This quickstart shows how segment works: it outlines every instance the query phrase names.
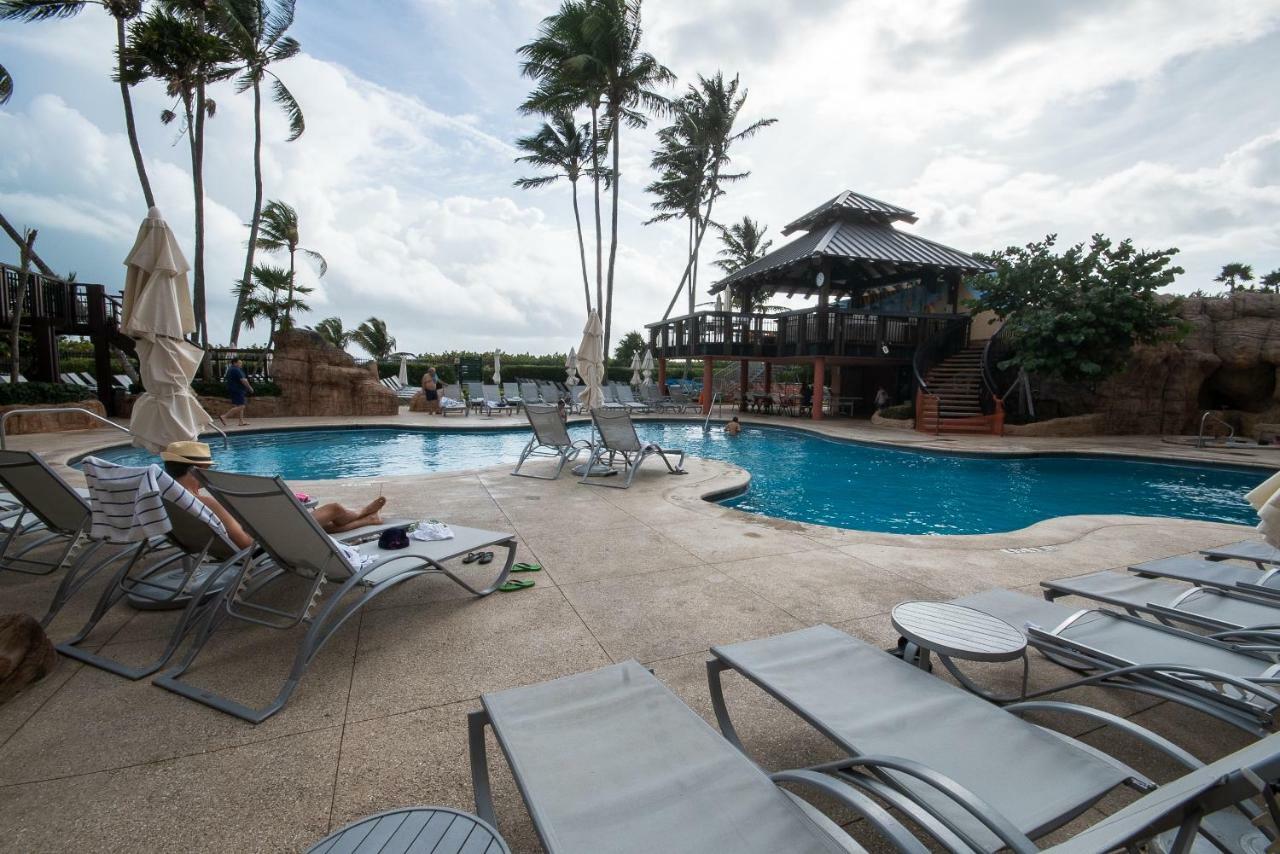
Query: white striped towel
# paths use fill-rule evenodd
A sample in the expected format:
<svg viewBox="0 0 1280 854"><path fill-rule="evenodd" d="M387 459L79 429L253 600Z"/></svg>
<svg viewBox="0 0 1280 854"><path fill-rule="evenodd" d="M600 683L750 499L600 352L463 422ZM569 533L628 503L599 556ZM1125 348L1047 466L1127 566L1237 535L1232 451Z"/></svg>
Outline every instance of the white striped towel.
<svg viewBox="0 0 1280 854"><path fill-rule="evenodd" d="M90 534L91 538L114 543L134 543L168 533L172 527L163 501L167 500L200 519L216 531L225 535L225 527L200 499L175 481L157 465L142 467L121 466L95 457L86 457L80 464L89 488L92 519Z"/></svg>

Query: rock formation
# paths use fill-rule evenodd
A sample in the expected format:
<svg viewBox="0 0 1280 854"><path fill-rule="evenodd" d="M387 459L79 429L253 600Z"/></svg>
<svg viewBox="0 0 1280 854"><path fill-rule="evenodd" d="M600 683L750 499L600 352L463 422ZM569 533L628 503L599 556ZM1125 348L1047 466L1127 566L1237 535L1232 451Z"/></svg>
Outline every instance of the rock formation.
<svg viewBox="0 0 1280 854"><path fill-rule="evenodd" d="M394 415L398 413L398 401L394 393L379 383L376 364L359 367L349 354L327 343L315 332L303 330L290 330L277 333L274 340L275 350L271 373L273 379L281 388L279 415L285 416Z"/></svg>
<svg viewBox="0 0 1280 854"><path fill-rule="evenodd" d="M11 699L30 685L41 679L53 670L57 663L57 657L53 646L40 625L34 618L25 614L2 614L0 618L0 705Z"/></svg>
<svg viewBox="0 0 1280 854"><path fill-rule="evenodd" d="M63 413L37 413L14 415L5 424L6 434L11 435L93 429L103 426L91 418L75 411ZM105 406L95 398L77 402L57 404L19 404L0 406L0 415L10 411L20 411L30 408L86 409L102 417L106 416Z"/></svg>

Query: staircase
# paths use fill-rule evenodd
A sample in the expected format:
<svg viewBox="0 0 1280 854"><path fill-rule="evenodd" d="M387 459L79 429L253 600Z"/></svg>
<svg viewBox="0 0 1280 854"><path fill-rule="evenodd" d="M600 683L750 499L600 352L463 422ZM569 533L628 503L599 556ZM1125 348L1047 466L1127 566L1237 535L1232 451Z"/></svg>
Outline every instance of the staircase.
<svg viewBox="0 0 1280 854"><path fill-rule="evenodd" d="M985 342L971 344L947 357L928 371L926 378L928 389L917 409L917 429L931 433L948 433L1001 434L1003 418L983 414L981 406L981 394L983 387L983 350Z"/></svg>

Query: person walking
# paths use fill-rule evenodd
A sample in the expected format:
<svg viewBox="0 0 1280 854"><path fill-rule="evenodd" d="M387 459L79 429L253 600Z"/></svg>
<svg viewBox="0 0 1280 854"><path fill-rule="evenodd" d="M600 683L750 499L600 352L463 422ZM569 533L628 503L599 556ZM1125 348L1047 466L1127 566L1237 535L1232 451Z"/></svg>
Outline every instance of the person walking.
<svg viewBox="0 0 1280 854"><path fill-rule="evenodd" d="M245 426L249 423L244 419L247 403L247 396L253 393L253 389L243 369L241 359L235 356L231 361L224 378L226 383L228 395L232 405L226 412L218 417L221 424L227 427L227 418L233 416L238 418L237 426Z"/></svg>

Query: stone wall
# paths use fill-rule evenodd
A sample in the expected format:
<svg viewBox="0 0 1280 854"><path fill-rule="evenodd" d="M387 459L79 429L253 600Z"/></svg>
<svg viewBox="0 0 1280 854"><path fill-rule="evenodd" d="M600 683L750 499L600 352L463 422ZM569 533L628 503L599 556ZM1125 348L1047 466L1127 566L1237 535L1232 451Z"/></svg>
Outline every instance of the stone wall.
<svg viewBox="0 0 1280 854"><path fill-rule="evenodd" d="M6 435L14 435L92 429L103 426L92 418L75 412L63 413L39 413L16 415L10 418L5 424ZM96 398L78 402L57 404L20 404L0 406L0 415L10 411L20 411L31 408L53 408L64 409L79 408L89 410L102 417L106 417L106 409Z"/></svg>
<svg viewBox="0 0 1280 854"><path fill-rule="evenodd" d="M395 415L398 411L398 400L394 393L380 384L375 363L359 368L350 355L324 341L317 333L303 330L291 330L277 333L274 340L275 355L272 364L272 378L282 389L278 414L284 416ZM255 403L251 398L250 409L251 414Z"/></svg>
<svg viewBox="0 0 1280 854"><path fill-rule="evenodd" d="M1196 433L1201 411L1209 408L1228 411L1240 430L1251 436L1256 424L1280 421L1277 370L1280 365L1280 295L1245 293L1223 298L1186 298L1179 313L1190 330L1177 342L1134 348L1128 368L1091 390L1046 381L1036 398L1056 403L1062 414L1097 413L1100 433L1177 434Z"/></svg>

